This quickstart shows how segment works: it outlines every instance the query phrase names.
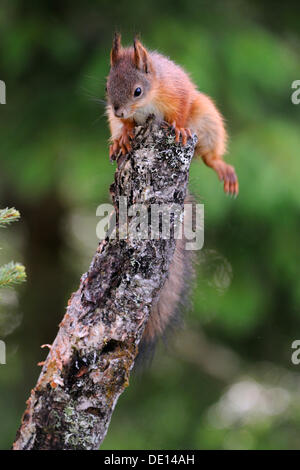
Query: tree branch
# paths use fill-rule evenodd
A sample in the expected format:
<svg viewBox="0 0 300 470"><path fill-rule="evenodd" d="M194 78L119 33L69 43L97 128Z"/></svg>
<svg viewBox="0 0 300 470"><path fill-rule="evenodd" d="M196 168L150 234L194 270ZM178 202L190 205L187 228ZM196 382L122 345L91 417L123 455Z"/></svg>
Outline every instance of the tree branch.
<svg viewBox="0 0 300 470"><path fill-rule="evenodd" d="M153 303L158 297L159 292L167 276L168 268L174 252L175 242L173 233L170 239L105 239L99 245L87 273L82 276L79 288L70 298L66 312L35 387L31 393L13 449L17 450L50 449L98 449L106 434L115 405L120 395L129 384L129 375L138 351L138 346ZM151 204L179 204L182 209L188 181L188 173L196 138L188 143L184 148L174 142L174 136L150 120L144 128L139 128L134 141L132 154L119 160L111 193L116 212L117 225L116 232L126 229L126 224L121 223L118 204L121 196L127 197L128 205L141 203L150 211ZM138 214L128 216L128 225L133 226L138 223Z"/></svg>

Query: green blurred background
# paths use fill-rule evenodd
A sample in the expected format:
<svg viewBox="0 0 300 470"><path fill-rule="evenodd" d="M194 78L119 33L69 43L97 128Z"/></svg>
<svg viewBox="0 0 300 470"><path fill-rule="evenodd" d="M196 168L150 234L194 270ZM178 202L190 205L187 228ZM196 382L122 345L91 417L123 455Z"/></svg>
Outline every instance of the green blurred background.
<svg viewBox="0 0 300 470"><path fill-rule="evenodd" d="M118 401L103 449L299 449L300 429L300 367L291 363L291 343L300 337L300 281L299 270L300 192L299 187L300 107L291 103L291 83L300 77L299 2L224 1L156 0L136 2L118 1L2 0L0 8L0 79L7 83L7 104L0 107L0 207L14 206L21 211L22 221L0 232L0 265L12 259L25 263L28 281L16 290L3 291L0 300L0 336L7 344L7 365L0 365L0 449L11 447L28 396L41 370L36 364L47 356L39 345L53 341L70 293L77 288L81 274L86 271L96 247L96 206L109 200L108 192L115 168L108 160L107 140L109 136L103 106L105 78L108 73L111 40L115 28L122 31L125 44L131 41L134 33L139 32L146 45L169 56L187 69L200 89L213 97L226 118L230 139L227 161L235 165L240 181L240 196L235 200L225 196L215 174L200 162L193 162L190 180L191 189L205 206L205 247L199 254L198 277L193 296L193 308L186 315L185 328L177 333L167 348L160 346L150 369L131 378L130 386Z"/></svg>

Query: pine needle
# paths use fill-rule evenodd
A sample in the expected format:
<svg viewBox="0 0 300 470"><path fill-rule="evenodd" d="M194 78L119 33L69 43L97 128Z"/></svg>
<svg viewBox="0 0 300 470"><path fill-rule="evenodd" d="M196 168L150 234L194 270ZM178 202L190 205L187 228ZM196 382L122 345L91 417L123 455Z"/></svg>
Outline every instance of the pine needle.
<svg viewBox="0 0 300 470"><path fill-rule="evenodd" d="M12 286L20 283L26 280L26 276L25 267L22 265L18 263L11 262L1 267L0 268L0 287L12 287Z"/></svg>
<svg viewBox="0 0 300 470"><path fill-rule="evenodd" d="M19 220L20 216L20 213L14 208L7 208L5 209L0 209L0 228L4 227L15 221Z"/></svg>

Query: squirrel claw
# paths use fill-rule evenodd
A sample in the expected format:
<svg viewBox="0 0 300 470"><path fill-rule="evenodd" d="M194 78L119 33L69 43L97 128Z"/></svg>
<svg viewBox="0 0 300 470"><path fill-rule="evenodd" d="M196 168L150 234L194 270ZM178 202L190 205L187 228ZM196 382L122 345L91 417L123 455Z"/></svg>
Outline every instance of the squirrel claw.
<svg viewBox="0 0 300 470"><path fill-rule="evenodd" d="M119 140L114 140L112 144L110 145L109 150L109 157L111 162L117 159L117 158L119 154L121 149L120 145Z"/></svg>
<svg viewBox="0 0 300 470"><path fill-rule="evenodd" d="M189 128L179 128L176 133L176 130L175 129L176 135L176 139L174 139L178 142L180 142L180 138L181 136L182 145L184 146L186 145L188 140L191 139L192 139L192 134ZM177 132L178 134L178 141L177 138Z"/></svg>
<svg viewBox="0 0 300 470"><path fill-rule="evenodd" d="M226 173L223 178L224 182L224 191L232 196L237 196L239 191L239 187L237 177L235 171L233 167L229 165L226 165Z"/></svg>
<svg viewBox="0 0 300 470"><path fill-rule="evenodd" d="M182 128L181 127L180 132L182 139L182 144L184 147L187 143L188 139L191 139L192 137L192 135L190 129L186 128Z"/></svg>
<svg viewBox="0 0 300 470"><path fill-rule="evenodd" d="M192 134L190 129L188 128L177 127L176 124L175 120L171 125L170 127L175 133L175 140L178 144L179 143L181 138L182 145L185 146L187 143L188 139L190 139L192 138Z"/></svg>
<svg viewBox="0 0 300 470"><path fill-rule="evenodd" d="M132 149L132 147L129 139L133 139L134 137L133 131L131 129L130 131L124 130L121 136L117 139L115 139L109 148L109 155L110 161L114 161L118 158L120 154L125 155L129 153Z"/></svg>
<svg viewBox="0 0 300 470"><path fill-rule="evenodd" d="M126 133L123 133L120 139L120 144L123 155L130 152L132 148L130 143L129 138L130 135Z"/></svg>
<svg viewBox="0 0 300 470"><path fill-rule="evenodd" d="M113 149L113 145L110 145L109 148L109 156L110 162L114 162L112 161L116 160L116 156Z"/></svg>

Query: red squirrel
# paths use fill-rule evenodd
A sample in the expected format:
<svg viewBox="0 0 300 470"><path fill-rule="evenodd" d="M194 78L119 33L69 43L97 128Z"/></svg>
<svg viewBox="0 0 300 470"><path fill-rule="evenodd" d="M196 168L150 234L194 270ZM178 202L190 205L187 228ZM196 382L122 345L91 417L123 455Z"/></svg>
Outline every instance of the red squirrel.
<svg viewBox="0 0 300 470"><path fill-rule="evenodd" d="M116 32L110 56L111 69L107 80L107 113L111 132L110 159L116 159L121 153L125 155L131 151L131 141L134 137L134 127L145 123L149 115L153 115L159 120L164 121L174 128L176 141L185 145L194 132L198 139L194 155L200 156L207 165L215 170L224 184L224 191L233 195L238 195L238 181L234 168L223 161L222 157L225 151L227 137L222 116L211 99L198 90L184 70L169 59L158 53L148 51L136 37L133 47L123 48L121 44L121 36ZM186 295L189 282L193 277L193 266L194 252L185 250L185 239L177 240L173 258L171 262L167 279L160 293L158 302L153 307L139 349L148 351L155 343L158 337L164 335L176 322L182 300ZM190 194L184 202L192 202Z"/></svg>
<svg viewBox="0 0 300 470"><path fill-rule="evenodd" d="M122 48L120 34L116 33L114 39L110 57L111 68L107 81L107 112L111 134L110 158L114 160L119 153L128 154L131 149L130 141L134 136L133 130L136 125L144 124L150 114L154 115L157 119L168 123L174 127L177 142L181 141L183 146L194 132L199 139L195 149L195 156L201 156L206 165L215 170L219 178L224 184L224 191L233 195L237 195L239 189L237 177L233 166L226 163L222 158L225 152L227 136L222 115L208 96L198 91L185 71L179 66L166 57L156 52L148 51L136 37L133 47Z"/></svg>

